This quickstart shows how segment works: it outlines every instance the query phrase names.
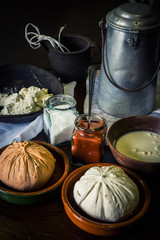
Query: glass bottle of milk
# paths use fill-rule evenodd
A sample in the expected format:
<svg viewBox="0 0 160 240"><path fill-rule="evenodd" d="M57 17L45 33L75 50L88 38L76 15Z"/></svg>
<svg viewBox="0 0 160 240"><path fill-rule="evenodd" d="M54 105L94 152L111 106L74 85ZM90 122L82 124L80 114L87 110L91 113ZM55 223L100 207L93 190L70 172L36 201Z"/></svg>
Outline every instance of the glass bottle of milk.
<svg viewBox="0 0 160 240"><path fill-rule="evenodd" d="M48 142L54 145L62 143L71 140L71 138L74 126L74 121L77 115L79 114L76 108L77 103L75 99L68 95L61 94L53 96L46 101L46 105L44 108L43 114L44 122L44 132L47 138Z"/></svg>

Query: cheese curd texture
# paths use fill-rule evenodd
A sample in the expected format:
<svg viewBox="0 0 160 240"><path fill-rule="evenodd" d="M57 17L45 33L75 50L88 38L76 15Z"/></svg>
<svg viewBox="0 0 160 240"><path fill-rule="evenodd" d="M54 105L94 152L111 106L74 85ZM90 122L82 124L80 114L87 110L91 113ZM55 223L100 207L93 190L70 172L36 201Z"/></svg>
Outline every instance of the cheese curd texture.
<svg viewBox="0 0 160 240"><path fill-rule="evenodd" d="M133 212L137 205L139 200L139 191L137 186L132 180L124 171L124 170L119 167L113 166L99 166L95 167L92 167L88 170L85 173L80 179L80 180L75 183L73 191L73 195L76 203L84 212L95 219L103 221L112 222L117 222L127 217Z"/></svg>
<svg viewBox="0 0 160 240"><path fill-rule="evenodd" d="M46 100L50 97L54 95L52 94L48 94L48 89L43 88L41 89L37 87L33 86L32 86L28 88L23 88L18 92L20 93L14 93L9 95L7 94L0 94L0 106L4 108L0 111L1 116L2 115L10 115L27 114L33 112L35 112L39 110L43 107L44 107Z"/></svg>

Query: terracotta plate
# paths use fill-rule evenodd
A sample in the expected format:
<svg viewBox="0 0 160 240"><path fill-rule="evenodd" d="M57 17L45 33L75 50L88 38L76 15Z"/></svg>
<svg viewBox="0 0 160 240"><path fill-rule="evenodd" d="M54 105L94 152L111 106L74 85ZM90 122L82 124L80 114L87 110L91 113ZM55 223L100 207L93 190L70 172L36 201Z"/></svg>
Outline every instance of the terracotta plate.
<svg viewBox="0 0 160 240"><path fill-rule="evenodd" d="M50 180L45 186L38 190L31 192L21 192L13 190L9 188L0 182L0 198L6 201L19 204L29 204L42 202L49 199L57 193L57 191L56 191L61 185L68 174L69 172L69 161L67 156L62 150L57 147L47 143L39 141L33 141L47 148L53 155L56 159L56 164L55 169L53 175ZM0 149L0 153L1 155L2 151L7 147L4 147Z"/></svg>
<svg viewBox="0 0 160 240"><path fill-rule="evenodd" d="M90 164L79 168L74 171L70 174L68 176L65 180L63 184L61 193L62 199L66 213L70 219L76 226L89 233L101 236L111 236L120 234L127 230L128 230L129 225L130 226L141 218L144 214L148 208L150 201L150 193L148 188L143 180L136 174L130 170L127 169L117 165L114 165L120 167L126 172L127 175L131 177L133 181L137 184L139 190L140 196L140 200L138 206L129 218L121 222L113 223L96 221L92 219L81 211L79 207L76 204L73 197L73 189L74 185L80 178L90 167L97 166L106 166L113 165L115 164L100 163L96 163L94 164Z"/></svg>

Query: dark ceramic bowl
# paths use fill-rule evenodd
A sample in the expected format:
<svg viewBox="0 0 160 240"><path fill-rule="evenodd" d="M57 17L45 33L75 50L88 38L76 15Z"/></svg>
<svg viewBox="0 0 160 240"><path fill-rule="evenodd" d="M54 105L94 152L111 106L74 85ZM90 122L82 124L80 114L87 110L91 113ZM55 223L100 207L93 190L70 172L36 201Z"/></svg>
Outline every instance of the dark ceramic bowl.
<svg viewBox="0 0 160 240"><path fill-rule="evenodd" d="M115 223L106 223L98 221L92 219L83 212L80 209L76 204L74 200L73 193L73 189L75 184L86 171L90 168L94 166L108 166L112 164L102 163L95 163L93 164L89 164L79 168L74 171L70 174L68 176L65 180L62 186L62 190L61 193L62 199L66 213L70 219L76 226L85 231L92 234L100 236L112 236L117 235L123 233L129 229L130 226L136 222L144 215L148 208L150 201L150 193L144 181L135 173L128 169L124 168L120 166L126 173L136 184L139 190L140 196L140 198L139 203L137 207L130 217L123 221Z"/></svg>
<svg viewBox="0 0 160 240"><path fill-rule="evenodd" d="M61 94L64 92L62 83L59 81L57 77L47 71L44 70L34 66L22 64L7 64L5 65L0 65L0 93L3 93L10 94L14 92L18 92L22 89L21 88L25 87L27 88L31 86L35 86L41 88L47 88L49 93L56 94ZM39 111L31 113L18 115L0 115L0 121L9 123L19 123L26 122L34 120L37 116L41 114L43 110L39 110Z"/></svg>
<svg viewBox="0 0 160 240"><path fill-rule="evenodd" d="M44 49L47 52L51 65L53 71L56 76L61 79L61 81L65 83L73 81L77 81L78 82L82 80L85 80L87 76L87 71L89 64L93 63L93 60L98 56L99 52L99 47L87 37L85 36L74 34L62 34L61 38L61 42L70 52L58 50L58 49L53 48L49 42L45 40L40 42L42 43L41 44Z"/></svg>
<svg viewBox="0 0 160 240"><path fill-rule="evenodd" d="M141 161L125 156L115 149L115 146L118 139L125 134L130 132L137 131L149 131L154 132L158 134L160 134L160 118L149 116L131 116L133 117L129 117L121 119L115 122L110 128L108 132L108 143L111 150L115 158L121 165L131 169L149 173L154 172L159 172L160 170L160 161L158 162L151 162Z"/></svg>
<svg viewBox="0 0 160 240"><path fill-rule="evenodd" d="M45 186L38 190L30 192L21 192L13 190L0 182L0 198L8 202L19 204L34 204L43 202L50 199L57 194L58 190L67 176L69 172L69 161L67 156L62 150L57 147L47 143L39 141L33 141L43 146L49 150L53 155L56 159L56 163L55 168L53 175L49 181ZM0 153L1 155L2 151L7 147L4 147L0 149Z"/></svg>

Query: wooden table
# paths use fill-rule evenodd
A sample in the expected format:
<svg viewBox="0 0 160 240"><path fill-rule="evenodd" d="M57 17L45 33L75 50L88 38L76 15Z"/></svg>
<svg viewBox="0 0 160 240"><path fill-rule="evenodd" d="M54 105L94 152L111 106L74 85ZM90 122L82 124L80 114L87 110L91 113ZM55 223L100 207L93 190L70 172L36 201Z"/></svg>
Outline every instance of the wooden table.
<svg viewBox="0 0 160 240"><path fill-rule="evenodd" d="M0 240L64 240L99 239L107 239L130 240L134 239L138 240L143 238L147 239L151 239L158 235L159 231L160 219L159 189L160 191L159 182L159 176L155 175L149 175L139 174L147 183L151 193L151 201L150 206L144 217L138 222L133 226L128 226L128 231L123 234L119 236L113 237L100 237L89 234L83 231L74 225L70 220L66 214L64 210L63 204L61 199L61 195L60 188L55 197L54 195L49 201L40 204L30 205L20 205L12 204L0 199ZM78 102L78 108L81 113L83 110L83 104L85 93L85 81L78 84L75 91L75 98L80 99ZM117 163L110 151L108 147L106 147L106 161L110 163ZM70 144L67 144L60 147L68 156L71 160L71 155ZM42 131L36 138L37 139L45 141L45 137ZM71 172L73 169L71 166Z"/></svg>

